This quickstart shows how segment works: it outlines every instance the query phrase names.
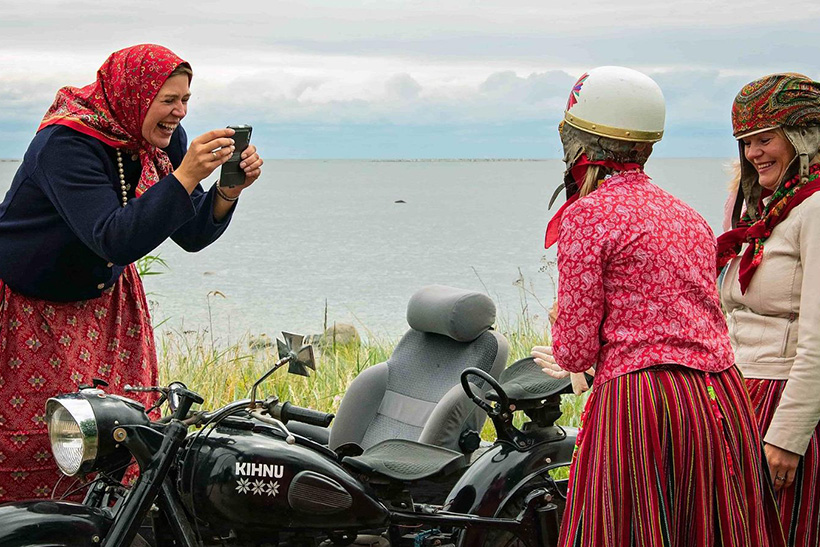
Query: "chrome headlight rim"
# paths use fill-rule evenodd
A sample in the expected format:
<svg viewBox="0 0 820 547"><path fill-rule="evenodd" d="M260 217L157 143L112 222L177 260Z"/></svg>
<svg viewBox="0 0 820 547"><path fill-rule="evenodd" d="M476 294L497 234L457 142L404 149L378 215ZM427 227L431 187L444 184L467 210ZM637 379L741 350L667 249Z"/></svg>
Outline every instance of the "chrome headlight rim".
<svg viewBox="0 0 820 547"><path fill-rule="evenodd" d="M74 393L62 395L48 399L47 403L46 420L49 432L49 439L53 455L60 470L68 476L74 476L91 469L97 457L99 445L99 431L96 417L91 404L82 393ZM65 458L61 458L55 450L55 444L63 439L53 429L53 420L55 413L65 411L77 425L82 442L82 452L79 456L79 463L69 461Z"/></svg>

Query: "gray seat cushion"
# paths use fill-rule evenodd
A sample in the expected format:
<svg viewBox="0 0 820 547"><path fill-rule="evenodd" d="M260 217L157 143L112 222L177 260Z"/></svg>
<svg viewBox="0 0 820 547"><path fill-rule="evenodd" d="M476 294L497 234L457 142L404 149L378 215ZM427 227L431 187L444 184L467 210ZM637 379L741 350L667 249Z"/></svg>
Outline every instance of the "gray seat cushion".
<svg viewBox="0 0 820 547"><path fill-rule="evenodd" d="M380 476L399 481L406 482L430 478L440 475L444 476L462 470L466 465L466 460L463 454L442 448L407 440L386 440L368 449L360 456L343 458L342 463L370 478L376 478Z"/></svg>
<svg viewBox="0 0 820 547"><path fill-rule="evenodd" d="M462 431L469 429L480 430L486 417L459 388L461 371L469 367L476 367L498 378L506 363L509 345L504 337L489 329L495 317L495 306L489 298L479 293L441 286L430 286L416 292L408 306L408 320L412 327L399 342L388 360L363 371L350 385L337 413L329 440L331 450L352 442L366 449L388 439L420 440L459 451L458 441ZM484 383L475 378L476 386Z"/></svg>
<svg viewBox="0 0 820 547"><path fill-rule="evenodd" d="M388 361L367 369L354 380L343 399L330 435L329 446L334 449L343 444L353 442L365 449L385 439L399 439L418 440L440 400L460 383L460 374L465 368L476 367L497 377L505 365L508 352L507 340L493 331L487 331L470 343L457 342L445 336L411 330L400 341ZM440 435L432 434L436 439L435 444L457 450L460 432L466 428L480 429L486 416L457 388L448 399L453 408L437 411L444 417L463 415L464 423L447 426L448 435L444 438Z"/></svg>

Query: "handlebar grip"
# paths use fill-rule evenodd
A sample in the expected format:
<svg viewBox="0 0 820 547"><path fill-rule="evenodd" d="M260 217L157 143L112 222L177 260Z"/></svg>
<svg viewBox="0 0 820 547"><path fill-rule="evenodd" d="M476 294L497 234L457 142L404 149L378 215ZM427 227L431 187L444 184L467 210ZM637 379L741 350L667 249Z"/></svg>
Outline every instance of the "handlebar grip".
<svg viewBox="0 0 820 547"><path fill-rule="evenodd" d="M311 425L322 427L328 427L335 416L334 414L326 413L308 408L301 407L293 405L289 402L285 402L281 407L280 414L282 422L295 421Z"/></svg>

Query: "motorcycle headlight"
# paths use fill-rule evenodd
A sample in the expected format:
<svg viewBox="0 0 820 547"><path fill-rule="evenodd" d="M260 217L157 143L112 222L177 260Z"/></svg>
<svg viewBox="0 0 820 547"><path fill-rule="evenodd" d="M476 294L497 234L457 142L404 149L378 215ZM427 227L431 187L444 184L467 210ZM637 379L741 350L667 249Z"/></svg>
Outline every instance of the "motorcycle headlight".
<svg viewBox="0 0 820 547"><path fill-rule="evenodd" d="M109 395L99 389L84 389L77 393L60 395L47 401L46 418L52 451L58 466L63 473L70 476L96 471L105 470L109 471L124 470L131 458L131 454L126 448L113 439L113 431L120 426L146 425L150 423L142 405L127 398L115 395Z"/></svg>
<svg viewBox="0 0 820 547"><path fill-rule="evenodd" d="M78 394L72 394L49 399L47 403L46 418L53 455L58 466L63 473L70 476L76 475L82 471L87 471L96 459L99 442L99 435L96 418L90 402Z"/></svg>

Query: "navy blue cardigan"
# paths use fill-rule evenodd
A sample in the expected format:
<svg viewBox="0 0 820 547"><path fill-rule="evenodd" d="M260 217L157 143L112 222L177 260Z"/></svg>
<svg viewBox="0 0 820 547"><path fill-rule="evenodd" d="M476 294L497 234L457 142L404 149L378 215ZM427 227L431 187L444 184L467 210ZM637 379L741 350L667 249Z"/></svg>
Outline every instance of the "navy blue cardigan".
<svg viewBox="0 0 820 547"><path fill-rule="evenodd" d="M94 298L116 282L126 266L149 253L169 237L188 252L198 251L216 240L227 227L232 211L222 222L215 222L212 215L215 187L206 193L199 185L190 196L173 174L162 179L135 200L134 191L140 172L139 160L124 151L123 156L126 181L130 186L128 206L121 207L121 186L116 165L116 150L97 140L64 126L54 125L41 130L32 141L0 207L0 278L13 290L27 296L56 301L73 301ZM166 151L175 167L180 164L188 146L184 131L180 125Z"/></svg>

